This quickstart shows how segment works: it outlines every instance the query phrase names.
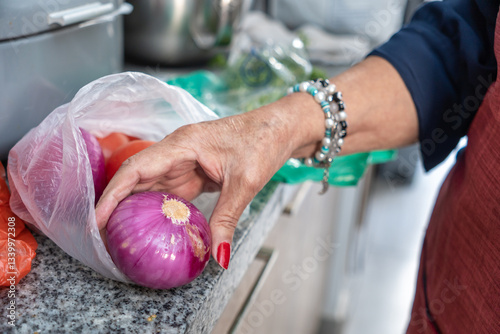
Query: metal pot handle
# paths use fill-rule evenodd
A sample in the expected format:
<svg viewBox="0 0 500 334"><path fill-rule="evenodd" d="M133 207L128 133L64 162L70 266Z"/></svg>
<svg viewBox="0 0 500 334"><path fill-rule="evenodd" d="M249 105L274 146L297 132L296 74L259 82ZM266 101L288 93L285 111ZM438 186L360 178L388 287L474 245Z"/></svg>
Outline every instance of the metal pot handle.
<svg viewBox="0 0 500 334"><path fill-rule="evenodd" d="M48 14L47 21L50 24L56 24L62 26L66 26L72 24L81 22L92 19L96 17L112 11L115 6L111 3L107 3L103 4L99 2L92 2L84 5Z"/></svg>
<svg viewBox="0 0 500 334"><path fill-rule="evenodd" d="M193 16L190 25L190 31L195 44L201 49L211 49L215 47L224 47L229 45L233 34L233 30L241 15L244 0L196 0Z"/></svg>

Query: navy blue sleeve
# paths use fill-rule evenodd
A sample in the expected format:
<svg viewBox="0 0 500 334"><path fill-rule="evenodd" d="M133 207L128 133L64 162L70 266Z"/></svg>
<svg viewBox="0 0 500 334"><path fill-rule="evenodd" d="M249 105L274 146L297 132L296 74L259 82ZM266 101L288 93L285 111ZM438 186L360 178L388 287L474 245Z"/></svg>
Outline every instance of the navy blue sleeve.
<svg viewBox="0 0 500 334"><path fill-rule="evenodd" d="M456 146L460 138L465 135L489 85L496 79L496 63L493 46L495 23L500 1L486 0L447 0L427 3L416 12L410 23L391 38L387 43L376 49L370 54L385 58L395 67L403 79L413 99L417 110L419 125L419 141L425 169L429 170L444 160Z"/></svg>

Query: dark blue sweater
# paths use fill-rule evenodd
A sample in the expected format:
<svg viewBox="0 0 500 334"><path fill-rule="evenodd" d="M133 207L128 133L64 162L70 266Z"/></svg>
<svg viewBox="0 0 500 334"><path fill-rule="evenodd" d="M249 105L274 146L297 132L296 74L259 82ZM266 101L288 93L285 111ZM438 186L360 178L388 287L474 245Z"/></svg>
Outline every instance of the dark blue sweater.
<svg viewBox="0 0 500 334"><path fill-rule="evenodd" d="M411 22L386 43L371 53L386 59L395 67L403 79L412 96L417 110L419 123L419 138L425 170L429 170L444 160L456 146L460 138L465 135L489 85L496 79L497 69L493 46L495 24L500 2L496 0L447 0L427 3L416 12Z"/></svg>

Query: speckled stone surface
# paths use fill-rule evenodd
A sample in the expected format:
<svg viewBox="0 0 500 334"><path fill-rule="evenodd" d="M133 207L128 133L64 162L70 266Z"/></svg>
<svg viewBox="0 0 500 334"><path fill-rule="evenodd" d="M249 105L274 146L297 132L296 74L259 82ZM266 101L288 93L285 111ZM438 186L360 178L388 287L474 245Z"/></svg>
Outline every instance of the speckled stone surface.
<svg viewBox="0 0 500 334"><path fill-rule="evenodd" d="M234 235L230 266L226 272L212 259L199 277L189 284L179 288L168 290L154 290L109 280L67 255L48 239L42 236L36 236L39 246L31 271L16 287L16 324L14 328L7 324L6 306L9 300L5 286L0 289L0 299L2 305L0 325L0 333L189 333L209 333L222 312L227 302L253 260L266 236L273 226L285 205L294 192L295 187L271 182L258 194L251 204L249 218L240 222Z"/></svg>

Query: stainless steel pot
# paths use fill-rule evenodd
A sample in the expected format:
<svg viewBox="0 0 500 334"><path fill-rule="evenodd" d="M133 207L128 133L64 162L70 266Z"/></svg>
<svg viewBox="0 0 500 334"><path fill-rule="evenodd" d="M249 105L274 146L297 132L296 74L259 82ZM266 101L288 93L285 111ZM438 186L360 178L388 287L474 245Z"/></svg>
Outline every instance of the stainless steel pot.
<svg viewBox="0 0 500 334"><path fill-rule="evenodd" d="M243 12L249 9L252 0L134 0L129 2L135 7L133 13L125 18L125 51L127 56L151 63L160 63L170 65L186 65L203 62L207 60L218 52L225 51L230 44L234 30Z"/></svg>
<svg viewBox="0 0 500 334"><path fill-rule="evenodd" d="M0 6L0 160L5 160L11 147L26 133L33 127L38 125L51 111L60 105L69 102L81 87L102 76L121 71L123 66L123 29L122 14L128 13L133 8L119 0L103 0L99 2L91 0L59 1L49 1L25 0L4 2Z"/></svg>

